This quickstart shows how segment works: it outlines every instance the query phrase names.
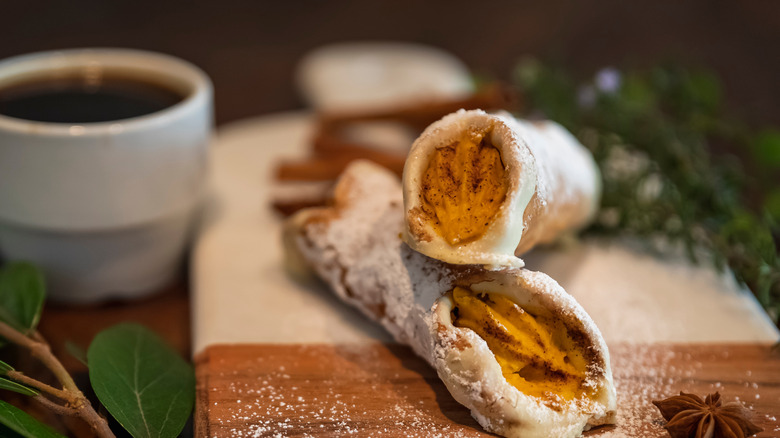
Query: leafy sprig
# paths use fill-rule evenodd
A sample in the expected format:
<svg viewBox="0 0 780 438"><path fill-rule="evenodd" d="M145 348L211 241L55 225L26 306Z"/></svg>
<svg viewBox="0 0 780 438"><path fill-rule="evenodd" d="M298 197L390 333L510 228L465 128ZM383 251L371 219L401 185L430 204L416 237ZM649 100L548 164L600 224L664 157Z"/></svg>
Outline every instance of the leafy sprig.
<svg viewBox="0 0 780 438"><path fill-rule="evenodd" d="M738 281L748 286L776 324L780 325L780 260L777 254L777 241L780 219L780 190L777 179L780 174L780 131L773 129L754 130L725 110L721 84L712 72L669 65L638 71L620 71L610 68L601 70L592 78L578 83L566 70L531 59L519 63L515 80L528 101L528 108L560 123L576 135L592 152L602 171L604 189L600 213L589 233L638 236L660 251L670 244L683 246L692 262L703 262L705 256L718 271L729 267Z"/></svg>
<svg viewBox="0 0 780 438"><path fill-rule="evenodd" d="M192 367L152 332L137 324L123 323L105 330L96 336L86 353L90 382L99 399L111 415L135 438L156 438L175 437L180 433L193 408L195 392L195 379ZM67 372L36 328L40 318L45 298L44 278L35 266L25 263L12 263L0 270L0 338L25 349L51 371L58 382L58 387L52 386L22 372L0 360L0 390L8 390L32 397L35 401L59 415L81 417L91 428L93 433L102 438L115 436L105 418L98 414ZM47 437L63 436L11 404L0 402L0 436Z"/></svg>

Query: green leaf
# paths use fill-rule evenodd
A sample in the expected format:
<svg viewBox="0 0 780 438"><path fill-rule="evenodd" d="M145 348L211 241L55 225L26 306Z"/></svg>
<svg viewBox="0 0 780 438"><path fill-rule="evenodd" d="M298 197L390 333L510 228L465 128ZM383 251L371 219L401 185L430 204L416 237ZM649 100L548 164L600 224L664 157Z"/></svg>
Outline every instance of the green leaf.
<svg viewBox="0 0 780 438"><path fill-rule="evenodd" d="M9 371L11 371L15 369L4 361L0 361L0 374L4 375Z"/></svg>
<svg viewBox="0 0 780 438"><path fill-rule="evenodd" d="M0 437L7 438L23 438L23 436L17 433L11 429L1 423L0 424Z"/></svg>
<svg viewBox="0 0 780 438"><path fill-rule="evenodd" d="M30 388L13 381L0 377L0 389L8 390L19 393L24 395L33 396L37 395L39 393Z"/></svg>
<svg viewBox="0 0 780 438"><path fill-rule="evenodd" d="M123 323L103 331L96 336L89 348L87 354L91 384L101 402L121 425L136 438L177 437L191 413L195 395L195 380L193 368L149 329L136 324Z"/></svg>
<svg viewBox="0 0 780 438"><path fill-rule="evenodd" d="M45 296L45 287L42 273L33 264L22 262L15 262L9 264L0 270L0 319L25 334L35 329L39 320Z"/></svg>
<svg viewBox="0 0 780 438"><path fill-rule="evenodd" d="M23 437L28 438L65 438L64 436L57 433L46 425L40 422L25 412L6 402L0 400L0 422L9 429ZM2 436L6 436L5 431L1 430Z"/></svg>

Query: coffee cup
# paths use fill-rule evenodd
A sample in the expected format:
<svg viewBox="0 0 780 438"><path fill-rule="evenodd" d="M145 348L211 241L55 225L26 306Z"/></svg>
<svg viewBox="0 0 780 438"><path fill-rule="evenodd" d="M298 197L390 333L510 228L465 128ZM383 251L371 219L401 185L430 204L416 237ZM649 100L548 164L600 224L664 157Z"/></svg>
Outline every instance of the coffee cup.
<svg viewBox="0 0 780 438"><path fill-rule="evenodd" d="M49 297L61 302L86 303L115 298L137 298L159 290L176 276L203 195L207 169L208 144L212 133L212 84L205 73L188 62L166 55L143 51L111 48L62 50L19 56L0 61L0 255L5 261L24 260L37 264L47 278ZM135 100L135 104L122 106L122 102Z"/></svg>

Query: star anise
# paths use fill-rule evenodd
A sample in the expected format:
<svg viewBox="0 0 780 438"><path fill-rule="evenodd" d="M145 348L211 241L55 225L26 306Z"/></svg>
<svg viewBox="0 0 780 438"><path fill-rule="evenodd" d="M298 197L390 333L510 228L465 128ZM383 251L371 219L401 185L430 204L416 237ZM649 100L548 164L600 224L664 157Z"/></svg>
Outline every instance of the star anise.
<svg viewBox="0 0 780 438"><path fill-rule="evenodd" d="M744 438L749 437L763 430L750 421L751 411L739 402L731 402L723 404L718 392L706 396L705 401L696 395L681 392L679 396L674 396L661 401L653 401L654 405L659 409L662 415L668 422L665 427L672 438Z"/></svg>

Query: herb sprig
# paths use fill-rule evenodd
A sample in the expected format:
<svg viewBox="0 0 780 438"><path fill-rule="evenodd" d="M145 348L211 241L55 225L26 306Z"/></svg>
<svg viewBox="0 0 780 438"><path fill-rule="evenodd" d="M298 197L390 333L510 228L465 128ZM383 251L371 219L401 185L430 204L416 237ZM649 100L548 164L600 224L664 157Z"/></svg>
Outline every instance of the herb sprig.
<svg viewBox="0 0 780 438"><path fill-rule="evenodd" d="M638 71L621 71L611 68L602 69L591 79L579 83L563 69L531 59L520 62L514 79L528 102L527 108L559 122L576 135L592 152L602 171L604 188L600 214L589 233L640 237L657 250L670 244L682 246L691 260L698 263L705 258L720 271L730 267L738 281L748 286L776 324L780 325L780 260L777 253L777 238L780 234L780 188L776 182L780 171L780 131L773 129L755 130L725 111L720 82L712 72L669 65Z"/></svg>
<svg viewBox="0 0 780 438"><path fill-rule="evenodd" d="M100 332L92 342L86 354L91 385L102 404L118 423L135 438L172 438L178 436L190 415L194 404L195 392L195 378L192 366L167 345L154 333L142 326L130 323L122 323ZM54 386L16 369L10 364L0 361L0 389L21 393L59 416L82 418L90 427L89 436L111 438L115 436L106 419L96 411L57 358L51 353L51 348L36 328L42 312L46 292L42 273L33 264L14 262L0 268L0 340L17 345L43 364L57 381ZM0 436L32 438L64 436L11 404L0 400Z"/></svg>

